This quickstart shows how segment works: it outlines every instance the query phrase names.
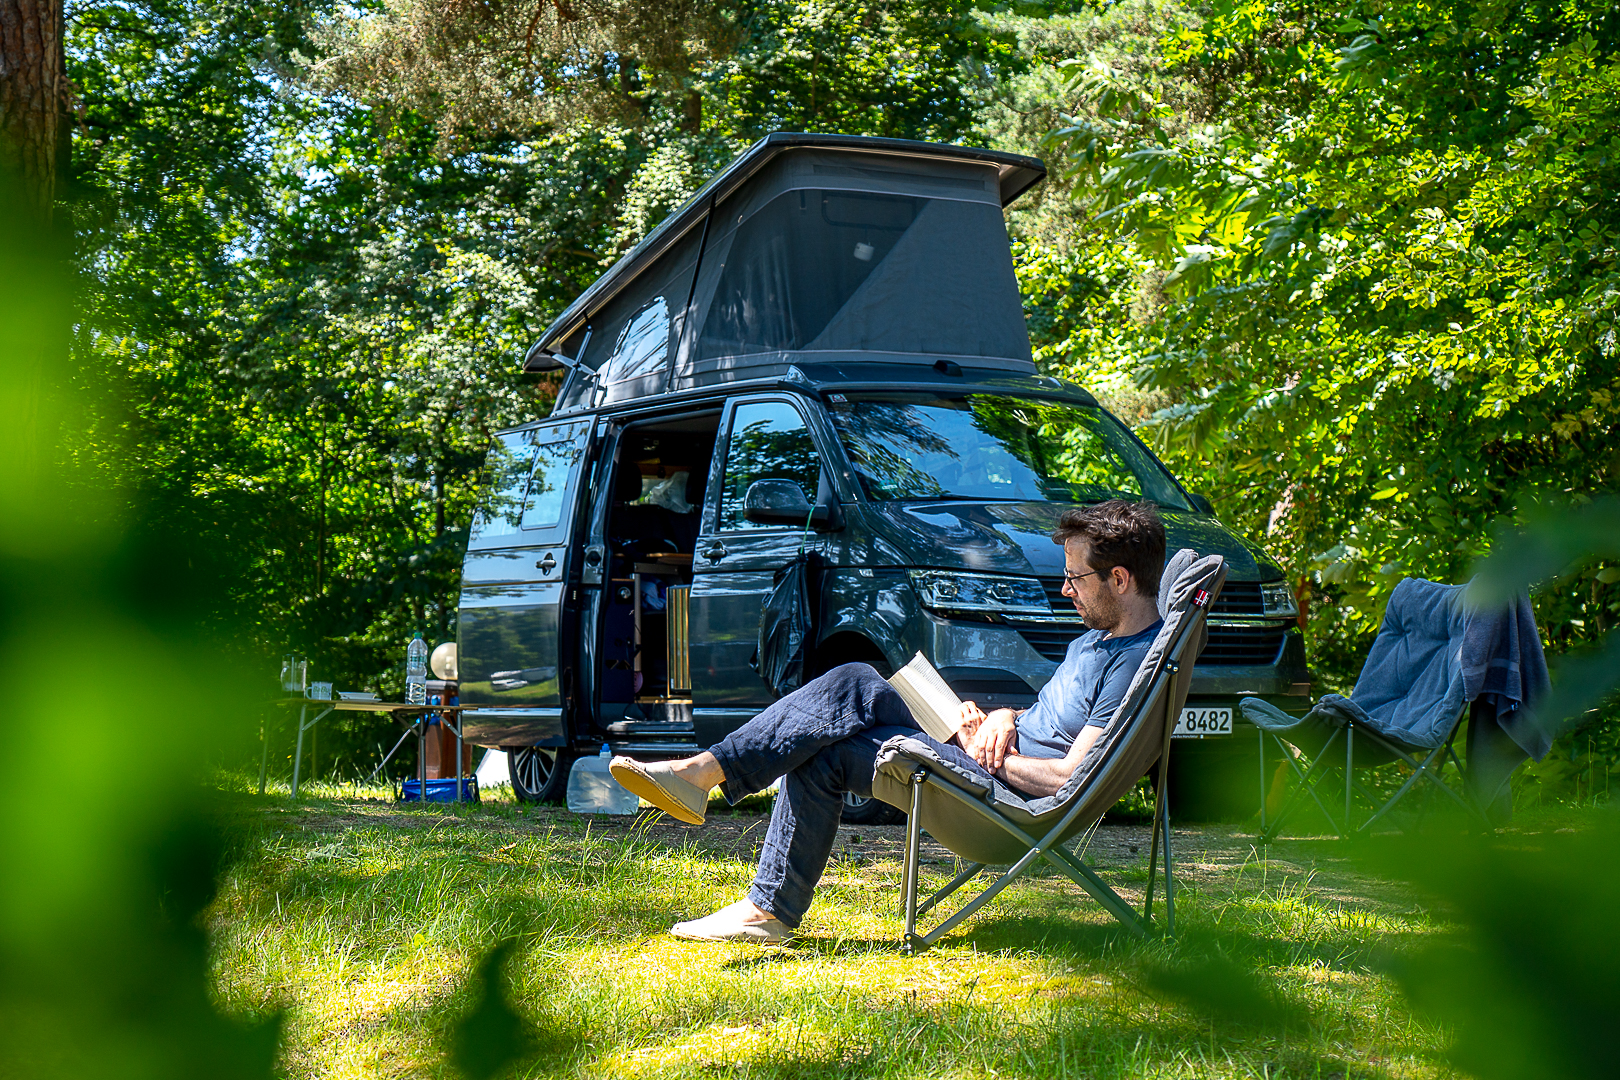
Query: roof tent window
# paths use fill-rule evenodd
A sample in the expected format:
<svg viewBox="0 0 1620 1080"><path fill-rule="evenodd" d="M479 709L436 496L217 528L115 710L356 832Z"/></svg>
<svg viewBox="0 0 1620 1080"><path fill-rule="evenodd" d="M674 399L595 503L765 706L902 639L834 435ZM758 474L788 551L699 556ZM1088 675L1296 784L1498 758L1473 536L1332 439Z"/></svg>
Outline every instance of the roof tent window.
<svg viewBox="0 0 1620 1080"><path fill-rule="evenodd" d="M697 352L699 360L776 351L869 350L1028 359L1030 351L1000 208L983 202L811 187L779 194L746 219L706 257L724 260L702 326Z"/></svg>
<svg viewBox="0 0 1620 1080"><path fill-rule="evenodd" d="M569 393L559 396L559 411L585 404L594 396L594 404L624 400L661 390L680 335L702 229L692 230L632 281L591 318L592 332L588 349L582 359L586 366L600 373L589 394L584 386L571 379Z"/></svg>
<svg viewBox="0 0 1620 1080"><path fill-rule="evenodd" d="M669 306L664 295L655 297L632 316L619 336L614 353L607 362L603 375L603 383L611 384L663 371L667 366L669 352L670 320Z"/></svg>

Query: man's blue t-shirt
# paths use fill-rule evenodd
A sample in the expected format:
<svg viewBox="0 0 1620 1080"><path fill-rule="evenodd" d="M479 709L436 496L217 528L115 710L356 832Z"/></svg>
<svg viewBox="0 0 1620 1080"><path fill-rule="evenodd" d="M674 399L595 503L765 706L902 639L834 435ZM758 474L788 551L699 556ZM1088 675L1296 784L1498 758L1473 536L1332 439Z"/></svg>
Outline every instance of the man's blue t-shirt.
<svg viewBox="0 0 1620 1080"><path fill-rule="evenodd" d="M1163 623L1159 621L1130 637L1110 638L1100 630L1089 630L1071 643L1061 664L1040 692L1037 702L1017 718L1017 752L1029 757L1064 758L1085 726L1105 726L1112 718Z"/></svg>

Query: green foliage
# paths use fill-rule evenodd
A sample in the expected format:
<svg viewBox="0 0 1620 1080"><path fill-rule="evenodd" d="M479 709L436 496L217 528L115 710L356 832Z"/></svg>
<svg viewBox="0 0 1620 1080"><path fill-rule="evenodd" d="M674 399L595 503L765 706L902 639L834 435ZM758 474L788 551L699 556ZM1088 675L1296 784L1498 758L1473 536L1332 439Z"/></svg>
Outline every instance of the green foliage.
<svg viewBox="0 0 1620 1080"><path fill-rule="evenodd" d="M503 969L516 950L516 940L509 939L496 945L481 962L471 981L476 1006L458 1022L452 1038L452 1059L463 1074L473 1080L485 1080L524 1058L528 1049L522 1017L514 1011L509 1001L510 990Z"/></svg>
<svg viewBox="0 0 1620 1080"><path fill-rule="evenodd" d="M740 137L750 140L777 130L859 134L949 142L972 141L973 108L986 87L983 72L1017 64L1017 56L1006 44L985 33L973 16L974 4L957 0L755 0L740 15L741 40L734 54L717 66L705 92L717 98L717 112Z"/></svg>
<svg viewBox="0 0 1620 1080"><path fill-rule="evenodd" d="M1084 274L1113 286L1112 300L1092 307L1116 320L1114 341L1088 352L1086 334L1070 331L1075 351L1048 355L1076 375L1133 376L1151 411L1143 428L1186 480L1210 494L1225 518L1274 548L1314 600L1313 658L1344 657L1348 677L1393 585L1407 574L1457 581L1489 546L1492 524L1548 498L1582 498L1620 483L1613 433L1620 419L1613 325L1616 290L1612 255L1620 239L1613 146L1620 135L1612 9L1607 5L1385 6L1373 22L1354 9L1303 10L1251 2L1215 4L1203 19L1163 28L1154 72L1078 57L1067 89L1082 105L1050 138L1078 204L1125 256L1032 254L1026 276L1044 283ZM1609 582L1570 579L1537 593L1537 613L1556 649L1594 639L1613 619ZM1135 261L1142 284L1129 322L1120 278L1090 269Z"/></svg>

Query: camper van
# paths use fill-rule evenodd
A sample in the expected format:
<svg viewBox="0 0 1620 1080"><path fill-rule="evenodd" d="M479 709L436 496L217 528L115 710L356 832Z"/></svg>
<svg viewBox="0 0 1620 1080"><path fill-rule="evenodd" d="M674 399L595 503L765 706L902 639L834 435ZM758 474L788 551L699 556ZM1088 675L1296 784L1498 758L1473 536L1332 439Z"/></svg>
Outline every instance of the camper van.
<svg viewBox="0 0 1620 1080"><path fill-rule="evenodd" d="M525 360L528 371L567 370L551 415L496 436L464 563L458 633L464 732L475 744L508 749L519 797L555 801L578 754L687 755L722 738L776 699L755 660L763 607L779 571L804 551L816 556L806 677L853 660L890 672L921 651L961 696L988 708L1029 705L1083 627L1062 591L1063 552L1049 536L1065 507L1117 497L1152 499L1165 518L1170 547L1224 555L1230 568L1179 729L1176 801L1190 809L1239 769L1252 811L1257 737L1241 734L1234 701L1248 692L1297 709L1310 690L1294 597L1275 562L1218 523L1206 499L1185 490L1144 444L1081 387L1040 374L1033 363L1002 210L1044 177L1041 161L989 150L876 138L776 133L756 143L591 286L542 335ZM845 819L875 823L895 813L881 803L852 799Z"/></svg>

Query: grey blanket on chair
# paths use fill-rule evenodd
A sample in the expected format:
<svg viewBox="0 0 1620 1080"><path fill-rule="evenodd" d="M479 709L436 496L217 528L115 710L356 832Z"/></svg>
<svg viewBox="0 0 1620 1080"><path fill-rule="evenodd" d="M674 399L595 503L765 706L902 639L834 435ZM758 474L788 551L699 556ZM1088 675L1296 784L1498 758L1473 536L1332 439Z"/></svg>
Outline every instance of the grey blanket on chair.
<svg viewBox="0 0 1620 1080"><path fill-rule="evenodd" d="M1550 690L1548 670L1529 598L1522 593L1509 608L1468 612L1459 658L1468 701L1484 698L1502 731L1527 755L1538 761L1546 755L1557 732L1555 724L1537 714L1534 707Z"/></svg>

